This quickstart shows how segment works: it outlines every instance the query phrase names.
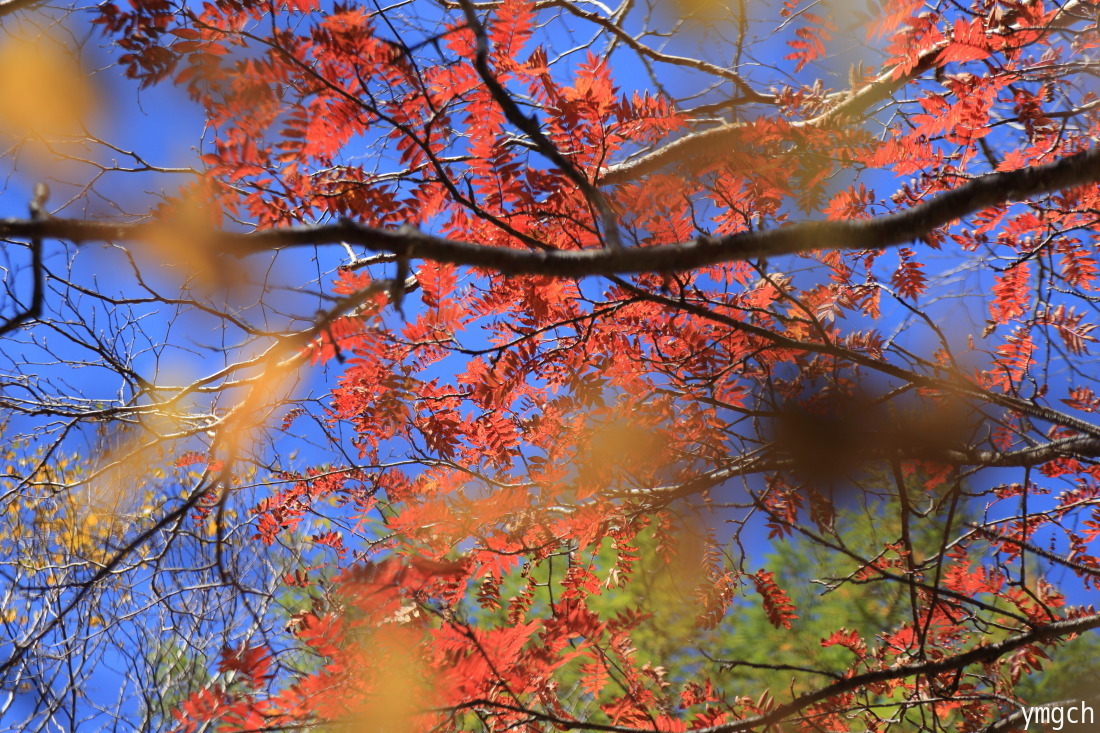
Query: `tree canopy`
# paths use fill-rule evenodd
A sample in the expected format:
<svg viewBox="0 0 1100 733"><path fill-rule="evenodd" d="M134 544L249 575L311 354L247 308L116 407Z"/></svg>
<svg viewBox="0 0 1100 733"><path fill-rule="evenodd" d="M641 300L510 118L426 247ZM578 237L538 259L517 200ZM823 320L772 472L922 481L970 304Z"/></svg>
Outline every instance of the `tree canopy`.
<svg viewBox="0 0 1100 733"><path fill-rule="evenodd" d="M1021 706L1069 688L1043 673L1053 658L1089 660L1076 640L1100 626L1090 593L1100 589L1100 426L1094 327L1100 304L1100 100L1096 84L1100 6L1091 0L786 0L782 3L693 0L421 0L350 4L313 0L108 0L94 7L0 1L0 130L7 147L0 225L0 423L4 428L0 545L0 719L22 730L708 731L1022 730Z"/></svg>

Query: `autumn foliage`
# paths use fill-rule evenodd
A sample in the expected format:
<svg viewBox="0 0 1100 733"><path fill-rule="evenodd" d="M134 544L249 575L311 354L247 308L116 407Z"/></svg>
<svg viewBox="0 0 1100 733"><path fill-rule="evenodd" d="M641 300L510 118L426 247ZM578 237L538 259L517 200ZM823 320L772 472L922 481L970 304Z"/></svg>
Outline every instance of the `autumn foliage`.
<svg viewBox="0 0 1100 733"><path fill-rule="evenodd" d="M32 242L35 267L45 240L66 256L103 239L128 252L135 271L165 264L182 278L178 297L134 291L174 313L193 307L225 334L213 376L170 388L146 380L120 405L6 402L4 410L89 424L114 442L45 476L71 431L6 473L12 521L59 493L109 480L113 520L33 551L84 574L27 585L60 593L54 622L36 627L33 602L4 620L30 629L0 671L23 670L28 639L70 638L65 622L124 570L171 552L176 535L205 574L177 592L185 598L215 586L242 610L196 624L224 642L214 655L179 652L159 724L181 730L478 731L1017 730L1030 683L1100 619L1086 594L1100 589L1100 428L1095 341L1100 220L1100 105L1093 77L1100 10L1091 0L934 2L634 3L415 0L390 6L299 1L102 2L93 12L97 37L118 48L117 65L142 87L177 86L202 108L208 127L195 177L140 221L84 221L67 210L4 231ZM830 558L820 596L866 610L865 623L814 637L810 656L789 646L811 629L782 568L765 565L771 547L810 547ZM11 319L0 335L42 328L57 292L36 288L39 309ZM53 504L46 534L90 511ZM754 608L771 631L738 632ZM307 307L284 293L316 288ZM3 552L31 553L21 534ZM159 477L142 490L135 465ZM324 379L323 398L301 384Z"/></svg>

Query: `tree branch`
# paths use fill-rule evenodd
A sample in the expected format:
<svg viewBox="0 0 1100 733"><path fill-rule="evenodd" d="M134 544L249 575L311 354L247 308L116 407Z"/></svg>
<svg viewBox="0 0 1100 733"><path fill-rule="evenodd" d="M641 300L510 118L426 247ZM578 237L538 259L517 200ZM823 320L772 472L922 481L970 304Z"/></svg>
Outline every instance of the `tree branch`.
<svg viewBox="0 0 1100 733"><path fill-rule="evenodd" d="M747 123L737 122L690 134L629 161L606 167L598 182L603 185L614 185L638 179L663 167L682 160L711 155L717 150L729 149ZM896 67L887 70L863 87L838 94L836 103L824 112L813 118L792 123L791 128L814 128L836 123L846 117L862 114L871 105L889 98L893 93L936 65L940 52L952 42L947 39L925 51L910 68L902 73ZM1082 0L1070 0L1049 23L1048 28L1064 28L1080 18L1074 14L1083 4ZM1014 28L1002 26L1002 32L1013 32Z"/></svg>
<svg viewBox="0 0 1100 733"><path fill-rule="evenodd" d="M739 733L755 729L763 730L818 702L877 683L916 676L928 676L965 669L969 665L993 662L1006 654L1031 644L1049 641L1100 627L1100 614L1093 614L1084 617L1053 622L995 643L977 647L966 652L936 660L870 671L840 680L799 696L767 713L738 721L697 729L698 733ZM571 720L548 714L487 700L475 700L460 707L466 708L480 706L491 707L525 713L554 724L565 730L595 730L619 733L642 733L644 729Z"/></svg>
<svg viewBox="0 0 1100 733"><path fill-rule="evenodd" d="M0 18L22 9L29 9L41 4L43 0L3 0L0 4Z"/></svg>
<svg viewBox="0 0 1100 733"><path fill-rule="evenodd" d="M329 225L276 229L245 233L223 232L215 235L212 244L231 255L240 256L294 247L350 243L375 251L458 265L484 268L508 275L536 275L571 278L639 273L685 271L716 264L816 251L882 249L912 241L954 221L987 208L1070 187L1100 183L1100 148L1094 148L1047 164L982 176L901 212L866 220L804 222L770 230L743 232L722 237L703 236L677 244L619 250L530 251L449 239L409 229L380 229L345 220ZM52 238L76 241L132 241L145 239L164 225L158 222L123 224L65 219L34 220L0 219L0 238Z"/></svg>
<svg viewBox="0 0 1100 733"><path fill-rule="evenodd" d="M35 320L41 316L44 297L44 271L42 237L32 237L30 243L31 255L32 285L31 302L27 307L0 325L0 337L18 328L24 323ZM36 187L30 206L30 220L35 223L49 217L44 207L49 194L49 189L45 184L40 182Z"/></svg>
<svg viewBox="0 0 1100 733"><path fill-rule="evenodd" d="M872 671L852 676L800 696L766 714L740 721L699 729L699 733L738 733L756 728L766 728L817 702L879 682L915 676L929 676L962 669L973 664L993 662L1008 653L1029 645L1053 640L1100 627L1100 614L1093 614L1079 618L1063 620L1040 626L1018 635L995 643L977 647L966 652L936 660Z"/></svg>

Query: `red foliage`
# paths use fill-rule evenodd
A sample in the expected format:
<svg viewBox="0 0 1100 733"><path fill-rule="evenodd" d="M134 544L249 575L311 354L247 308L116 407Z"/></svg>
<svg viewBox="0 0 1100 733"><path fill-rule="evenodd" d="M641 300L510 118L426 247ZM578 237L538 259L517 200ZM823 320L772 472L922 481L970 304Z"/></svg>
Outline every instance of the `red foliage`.
<svg viewBox="0 0 1100 733"><path fill-rule="evenodd" d="M908 238L889 236L904 213L948 199L973 181L1020 181L1009 173L1078 153L1100 134L1094 94L1081 92L1061 66L1093 44L1085 2L1071 20L1081 32L1059 36L1049 2L886 3L864 25L887 59L881 69L854 65L847 92L831 91L833 40L860 19L829 17L819 3L785 2L774 31L793 50L767 86L706 62L650 49L616 17L593 26L646 60L717 75L715 104L634 86L643 68L574 44L573 30L549 25L604 18L584 3L501 3L438 3L403 36L383 10L299 1L216 0L175 12L162 0L132 0L129 9L101 4L98 21L126 50L122 66L145 85L171 78L205 106L215 138L204 171L226 211L263 229L341 219L408 235L412 244L360 271L346 265L335 277L333 295L356 301L296 347L340 374L318 425L352 435L339 462L278 474L279 487L253 509L255 539L271 548L326 511L340 520L309 533L312 567L286 575L290 589L315 592L288 625L287 649L245 645L222 656L219 682L192 694L175 713L184 731L217 719L230 729L264 729L369 716L396 730L695 729L886 729L874 710L892 704L930 707L931 729L975 730L998 716L1021 675L1042 668L1048 637L1029 637L1001 653L1008 669L968 652L1041 627L1071 616L1059 594L1034 579L1032 553L1091 577L1100 518L1093 509L1080 527L1067 519L1094 499L1097 430L1057 406L1088 414L1098 406L1088 367L1057 372L1052 362L1084 358L1093 336L1097 185L1026 197L987 197ZM719 687L716 665L668 669L633 646L650 611L643 602L617 609L610 599L662 565L703 631L720 628L746 587L754 587L777 634L794 633L801 616L773 569L746 571L766 525L770 542L813 541L844 561L829 587L904 583L909 617L876 636L840 627L820 644L851 659L800 696L776 689L756 700ZM463 269L416 248L420 232L485 248L584 258L677 245L716 254L698 269L627 267L602 280L499 273L491 263ZM1077 499L976 529L961 524L960 488L973 466L1035 470L1013 487L981 488L990 506L1040 495L1033 479L1074 481ZM751 233L785 227L801 217L860 222L851 241L792 241L782 258L755 249ZM869 514L890 505L893 525L869 547L849 548L837 537L855 485ZM911 526L930 516L951 518L930 550L913 539ZM1072 558L1038 547L1040 529L1064 533ZM380 705L401 683L406 701L386 714ZM283 431L301 424L302 410L285 415ZM178 456L178 467L208 460L192 452ZM960 292L950 285L992 265Z"/></svg>

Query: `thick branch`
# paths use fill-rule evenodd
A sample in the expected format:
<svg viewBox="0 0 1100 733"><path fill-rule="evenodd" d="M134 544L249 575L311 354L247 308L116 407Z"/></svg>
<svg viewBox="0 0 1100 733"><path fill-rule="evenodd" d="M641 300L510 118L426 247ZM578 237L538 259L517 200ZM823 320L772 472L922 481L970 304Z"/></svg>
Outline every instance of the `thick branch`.
<svg viewBox="0 0 1100 733"><path fill-rule="evenodd" d="M817 702L877 683L920 675L929 676L963 669L974 664L990 663L1011 652L1029 645L1051 641L1100 627L1100 613L1075 619L1059 621L1035 628L1025 633L988 645L980 646L960 654L922 663L904 665L863 673L841 680L800 696L766 714L733 723L700 729L699 733L736 733L775 724Z"/></svg>
<svg viewBox="0 0 1100 733"><path fill-rule="evenodd" d="M601 191L587 179L583 173L544 135L536 117L525 115L489 66L489 44L487 35L471 4L465 0L460 0L469 26L474 31L477 41L477 51L474 62L478 74L507 119L529 137L539 151L555 164L578 188L598 213L608 242L615 249L621 248L614 212Z"/></svg>
<svg viewBox="0 0 1100 733"><path fill-rule="evenodd" d="M638 179L673 163L714 154L714 150L730 150L736 143L737 137L746 126L744 122L735 122L685 136L631 160L607 167L600 176L599 183L603 185L614 185ZM845 117L859 114L874 104L885 99L932 66L942 47L938 46L921 56L917 64L908 75L896 79L893 70L889 70L858 90L845 94L828 110L811 119L792 123L792 128L813 128L837 122Z"/></svg>
<svg viewBox="0 0 1100 733"><path fill-rule="evenodd" d="M24 323L35 320L41 315L44 297L44 270L42 241L40 237L31 237L31 245L32 291L30 305L0 325L0 337L18 328ZM34 197L30 206L30 215L31 221L40 221L48 216L45 210L45 204L49 194L49 188L43 183L39 183L36 187Z"/></svg>
<svg viewBox="0 0 1100 733"><path fill-rule="evenodd" d="M698 733L739 733L752 730L765 730L816 703L878 683L916 676L928 676L961 670L971 665L990 663L1009 653L1029 645L1051 641L1100 627L1100 614L1092 614L1084 617L1054 622L992 644L977 647L966 652L932 661L903 665L862 673L840 680L798 697L768 713L737 721L698 729ZM547 720L566 730L599 730L620 733L641 733L643 729L570 720L492 701L477 700L462 707L485 706L520 711L542 720Z"/></svg>
<svg viewBox="0 0 1100 733"><path fill-rule="evenodd" d="M1089 436L1073 436L1026 448L1010 451L990 451L967 447L952 448L911 446L910 447L873 445L875 437L889 439L894 436L860 436L868 442L867 450L847 457L847 462L854 467L877 461L904 460L918 459L962 467L999 468L1036 466L1063 457L1082 459L1100 459L1100 440ZM800 468L799 462L784 455L781 445L777 451L743 457L733 465L710 471L680 484L660 487L641 492L663 503L676 499L699 494L719 486L735 477Z"/></svg>
<svg viewBox="0 0 1100 733"><path fill-rule="evenodd" d="M42 0L5 0L0 3L0 17L6 16L19 10L34 8L42 3Z"/></svg>
<svg viewBox="0 0 1100 733"><path fill-rule="evenodd" d="M714 264L817 251L877 249L899 245L925 236L937 228L986 208L1070 187L1100 183L1100 147L1043 165L979 177L904 211L872 219L836 222L812 221L769 230L738 233L723 237L702 236L682 243L621 250L529 251L448 239L409 229L379 229L344 220L330 225L267 230L250 233L219 233L214 243L225 252L239 256L293 247L353 243L374 251L394 253L399 256L488 269L511 275L537 275L572 278L634 273L686 271ZM155 222L125 225L65 219L37 221L0 219L0 238L51 238L78 241L138 241L152 234L161 224Z"/></svg>
<svg viewBox="0 0 1100 733"><path fill-rule="evenodd" d="M737 122L690 134L629 161L610 166L604 170L599 179L600 185L613 185L636 180L665 166L684 160L713 155L715 150L729 150L747 123ZM949 38L923 52L912 67L902 73L896 68L888 69L864 86L836 95L837 101L824 112L813 118L792 123L793 128L814 128L834 124L847 117L859 115L873 105L890 97L893 93L935 66L942 50L951 43ZM1082 0L1070 0L1051 21L1048 28L1066 27L1079 18L1074 11L1080 11ZM1003 26L1002 32L1009 33L1015 29Z"/></svg>

